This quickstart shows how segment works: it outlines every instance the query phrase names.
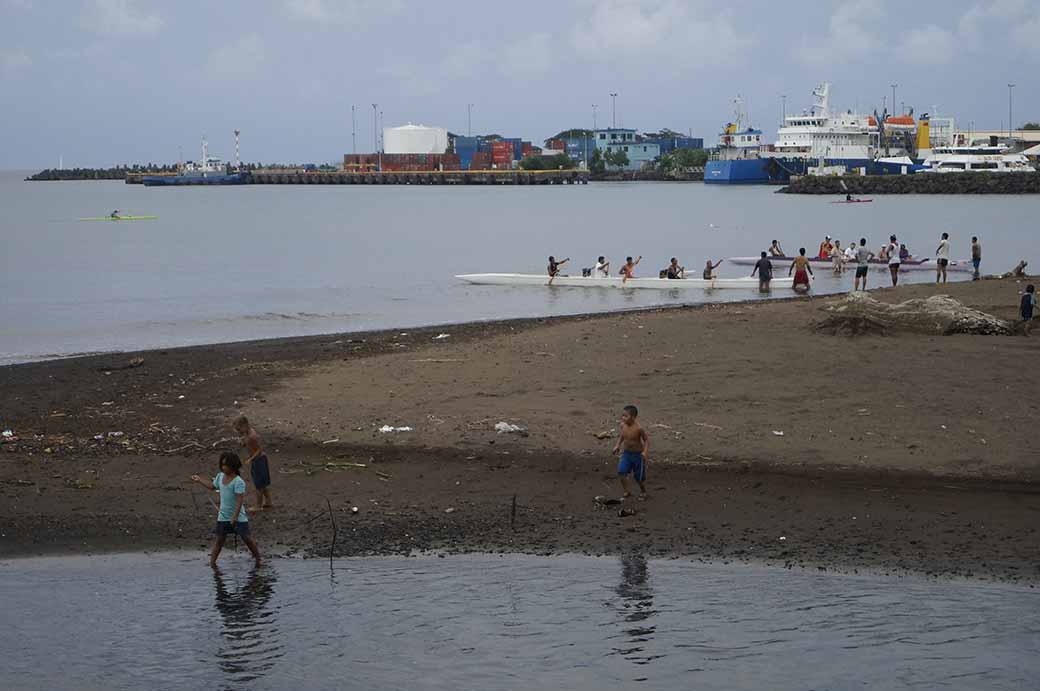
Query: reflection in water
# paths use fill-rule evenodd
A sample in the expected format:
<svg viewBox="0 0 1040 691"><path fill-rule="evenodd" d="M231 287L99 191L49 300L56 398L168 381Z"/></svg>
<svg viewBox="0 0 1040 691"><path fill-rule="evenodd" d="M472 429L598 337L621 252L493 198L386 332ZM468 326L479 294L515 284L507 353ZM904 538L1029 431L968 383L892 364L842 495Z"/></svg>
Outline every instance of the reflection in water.
<svg viewBox="0 0 1040 691"><path fill-rule="evenodd" d="M626 646L616 647L611 651L637 664L642 665L663 656L646 654L645 645L654 640L656 626L650 622L658 613L653 606L653 590L649 582L649 569L646 557L638 554L621 556L622 578L616 590L620 598L623 632L626 638Z"/></svg>
<svg viewBox="0 0 1040 691"><path fill-rule="evenodd" d="M274 620L276 609L270 607L276 576L268 567L252 568L244 584L236 589L228 588L228 583L219 569L213 569L216 607L223 621L223 634L224 642L217 651L218 664L230 681L239 683L252 681L260 678L273 667L282 654L281 646L278 640L278 629ZM238 585L232 581L232 586Z"/></svg>

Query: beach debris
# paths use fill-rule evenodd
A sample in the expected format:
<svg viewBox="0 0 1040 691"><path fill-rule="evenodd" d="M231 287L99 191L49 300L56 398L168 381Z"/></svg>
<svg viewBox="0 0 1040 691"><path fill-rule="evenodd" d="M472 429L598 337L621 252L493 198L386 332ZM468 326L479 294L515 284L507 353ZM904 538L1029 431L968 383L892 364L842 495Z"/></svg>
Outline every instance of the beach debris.
<svg viewBox="0 0 1040 691"><path fill-rule="evenodd" d="M504 421L500 421L493 426L497 433L501 434L506 433L514 433L523 435L527 435L527 429L521 426Z"/></svg>
<svg viewBox="0 0 1040 691"><path fill-rule="evenodd" d="M102 406L110 406L114 405L114 402L112 401L106 401L101 403Z"/></svg>
<svg viewBox="0 0 1040 691"><path fill-rule="evenodd" d="M594 497L594 502L601 505L616 505L621 504L623 500L619 498L615 498L609 497L602 495L598 495Z"/></svg>
<svg viewBox="0 0 1040 691"><path fill-rule="evenodd" d="M179 447L172 449L166 450L165 453L170 454L179 452L192 447L205 450L205 448L203 445L193 441L191 441Z"/></svg>
<svg viewBox="0 0 1040 691"><path fill-rule="evenodd" d="M785 541L787 540L786 536L780 536L779 539L779 541Z"/></svg>
<svg viewBox="0 0 1040 691"><path fill-rule="evenodd" d="M446 333L442 333L435 336L433 340L442 340L450 337L450 334Z"/></svg>
<svg viewBox="0 0 1040 691"><path fill-rule="evenodd" d="M185 399L185 394L184 396L183 394L178 396L178 400L182 400Z"/></svg>
<svg viewBox="0 0 1040 691"><path fill-rule="evenodd" d="M453 513L457 510L453 507L449 507L444 510L444 512L449 514L452 513Z"/></svg>
<svg viewBox="0 0 1040 691"><path fill-rule="evenodd" d="M780 430L774 430L773 429L772 434L776 436L784 436L784 431Z"/></svg>
<svg viewBox="0 0 1040 691"><path fill-rule="evenodd" d="M107 374L114 371L118 371L132 369L142 366L145 363L145 359L141 357L134 357L125 364L117 366L107 366L101 367L96 370Z"/></svg>
<svg viewBox="0 0 1040 691"><path fill-rule="evenodd" d="M717 430L722 430L723 427L716 425L708 423L702 422L694 422L693 425L697 426Z"/></svg>
<svg viewBox="0 0 1040 691"><path fill-rule="evenodd" d="M1026 260L1021 260L1012 270L1002 275L1001 278L1024 278L1026 275L1025 270L1028 264Z"/></svg>
<svg viewBox="0 0 1040 691"><path fill-rule="evenodd" d="M11 429L5 429L0 435L0 443L16 442L18 438Z"/></svg>
<svg viewBox="0 0 1040 691"><path fill-rule="evenodd" d="M652 425L653 426L651 427L671 430L673 428L670 426L665 424L659 423L657 423Z"/></svg>
<svg viewBox="0 0 1040 691"><path fill-rule="evenodd" d="M95 486L91 483L82 480L76 479L65 479L64 484L69 487L75 489L93 489Z"/></svg>
<svg viewBox="0 0 1040 691"><path fill-rule="evenodd" d="M354 514L358 514L359 512L359 507L355 506L352 506L351 509L351 513Z"/></svg>
<svg viewBox="0 0 1040 691"><path fill-rule="evenodd" d="M111 437L119 437L124 436L124 432L120 431L111 431L113 432L108 432L108 436Z"/></svg>
<svg viewBox="0 0 1040 691"><path fill-rule="evenodd" d="M384 425L379 428L379 432L384 434L389 433L412 432L413 428L409 426L400 426L396 427L389 425Z"/></svg>
<svg viewBox="0 0 1040 691"><path fill-rule="evenodd" d="M336 443L340 441L339 438L334 438L322 442L323 445L326 445Z"/></svg>
<svg viewBox="0 0 1040 691"><path fill-rule="evenodd" d="M19 486L34 486L35 482L31 481L16 479L7 479L3 480L0 480L1 483Z"/></svg>
<svg viewBox="0 0 1040 691"><path fill-rule="evenodd" d="M864 293L852 292L842 301L821 308L829 315L813 325L816 331L833 335L884 335L891 332L902 331L944 335L957 334L995 335L1008 335L1015 332L1015 324L966 306L948 295L933 295L926 298L917 298L894 304L883 303Z"/></svg>
<svg viewBox="0 0 1040 691"><path fill-rule="evenodd" d="M636 509L630 508L621 508L618 512L618 517L628 517L636 515L637 512Z"/></svg>
<svg viewBox="0 0 1040 691"><path fill-rule="evenodd" d="M611 438L613 436L613 432L608 430L609 431L603 431L596 433L590 433L596 438L602 440Z"/></svg>

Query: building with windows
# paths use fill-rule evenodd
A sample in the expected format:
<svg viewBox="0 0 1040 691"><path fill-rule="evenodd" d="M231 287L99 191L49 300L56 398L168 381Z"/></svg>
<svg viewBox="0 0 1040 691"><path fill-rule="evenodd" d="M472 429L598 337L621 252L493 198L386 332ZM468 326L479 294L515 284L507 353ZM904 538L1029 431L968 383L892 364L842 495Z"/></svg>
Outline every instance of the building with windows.
<svg viewBox="0 0 1040 691"><path fill-rule="evenodd" d="M630 163L623 170L635 171L642 169L645 165L654 161L661 155L661 149L659 143L640 141L634 129L611 128L612 129L596 130L595 135L596 147L602 155L619 150L625 151Z"/></svg>

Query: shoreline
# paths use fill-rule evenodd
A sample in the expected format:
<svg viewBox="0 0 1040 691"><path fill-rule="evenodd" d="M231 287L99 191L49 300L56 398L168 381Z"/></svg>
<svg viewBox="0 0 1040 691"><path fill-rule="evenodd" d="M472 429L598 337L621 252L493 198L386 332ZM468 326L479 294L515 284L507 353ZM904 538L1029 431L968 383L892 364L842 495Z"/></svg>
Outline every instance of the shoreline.
<svg viewBox="0 0 1040 691"><path fill-rule="evenodd" d="M1036 516L1040 509L1040 462L1027 437L1032 401L1000 392L1036 390L1038 375L1012 367L1040 347L1036 339L1010 336L821 336L810 329L822 306L842 299L839 294L798 300L788 298L637 308L633 310L160 349L18 364L0 368L0 382L8 396L3 424L20 439L0 445L0 490L6 505L0 557L171 549L205 550L213 517L204 492L189 490L187 475L211 472L218 449L236 446L228 421L246 412L258 427L271 456L277 510L252 516L262 550L327 558L331 529L319 510L330 500L339 526L337 556L420 553L438 549L446 553L617 554L638 551L649 557L760 563L795 568L969 577L1032 583L1040 581ZM612 428L620 404L637 401L653 440L648 502L634 502L636 516L618 517L616 507L596 507L593 496L618 494L614 460L601 433ZM1004 318L1013 313L1014 280L872 290L875 298L888 302L943 292ZM838 389L814 376L820 362L858 363ZM935 393L936 360L958 375ZM496 434L499 419L526 427L524 434ZM900 382L872 376L898 361ZM381 434L381 426L412 425L412 433ZM833 435L839 420L853 440ZM516 524L511 526L511 500L517 496Z"/></svg>

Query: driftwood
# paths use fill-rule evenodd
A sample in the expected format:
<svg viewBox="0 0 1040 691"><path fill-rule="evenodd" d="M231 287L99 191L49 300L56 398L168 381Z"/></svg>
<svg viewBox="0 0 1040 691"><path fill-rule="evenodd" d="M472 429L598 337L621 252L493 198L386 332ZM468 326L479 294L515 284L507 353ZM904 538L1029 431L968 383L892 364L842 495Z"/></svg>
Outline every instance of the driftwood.
<svg viewBox="0 0 1040 691"><path fill-rule="evenodd" d="M1022 260L1017 264L1015 268L1001 276L1003 278L1025 278L1026 276L1025 270L1029 262Z"/></svg>
<svg viewBox="0 0 1040 691"><path fill-rule="evenodd" d="M864 293L850 293L844 301L822 308L828 315L813 326L817 331L833 335L884 335L896 332L909 332L946 335L953 334L1009 335L1015 332L1015 327L1012 323L971 308L946 295L934 295L927 298L918 298L895 304L882 303Z"/></svg>

